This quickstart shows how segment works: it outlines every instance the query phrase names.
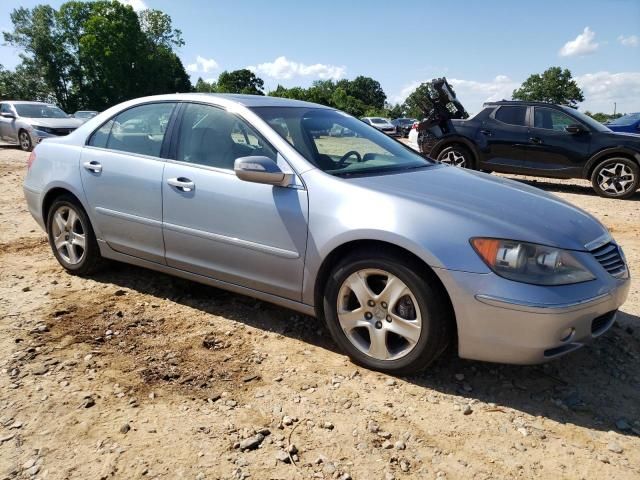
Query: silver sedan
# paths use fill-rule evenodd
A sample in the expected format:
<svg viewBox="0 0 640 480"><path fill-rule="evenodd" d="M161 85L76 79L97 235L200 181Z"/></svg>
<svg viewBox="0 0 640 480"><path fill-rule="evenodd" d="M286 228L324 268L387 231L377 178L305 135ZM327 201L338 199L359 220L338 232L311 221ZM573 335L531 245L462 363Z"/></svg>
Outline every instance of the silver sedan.
<svg viewBox="0 0 640 480"><path fill-rule="evenodd" d="M42 140L47 138L67 135L78 127L83 121L72 118L55 105L39 102L15 101L2 101L0 105L0 140L19 145L22 150L29 151Z"/></svg>
<svg viewBox="0 0 640 480"><path fill-rule="evenodd" d="M623 252L600 223L584 211L532 187L480 173L434 163L377 130L340 111L310 103L262 96L178 94L133 100L103 112L67 136L41 143L32 154L23 190L31 213L47 233L54 256L71 274L88 275L108 259L134 264L251 296L325 319L336 343L359 365L404 375L425 368L453 341L462 358L521 364L547 361L586 345L611 327L629 291L629 274ZM340 128L355 132L353 136L319 137L313 133Z"/></svg>

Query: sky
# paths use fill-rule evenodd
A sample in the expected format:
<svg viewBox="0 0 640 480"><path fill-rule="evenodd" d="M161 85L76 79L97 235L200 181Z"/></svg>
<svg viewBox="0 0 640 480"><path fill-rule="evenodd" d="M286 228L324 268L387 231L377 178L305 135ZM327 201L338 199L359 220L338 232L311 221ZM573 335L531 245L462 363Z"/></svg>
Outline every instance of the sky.
<svg viewBox="0 0 640 480"><path fill-rule="evenodd" d="M361 74L379 80L390 102L401 102L422 82L444 75L452 83L460 100L470 113L478 111L484 101L507 98L531 73L540 73L551 66L568 67L586 96L579 109L612 113L616 102L618 112L640 111L640 0L537 0L533 2L499 0L394 2L375 0L325 0L321 2L294 0L224 0L118 0L137 9L152 8L162 10L172 17L175 28L181 29L186 44L177 52L195 83L198 77L214 81L221 71L248 67L265 81L266 90L273 89L279 84L307 86L317 79L353 78ZM11 29L10 12L17 7L48 3L57 9L62 0L0 0L0 30ZM0 45L0 65L12 69L18 62L18 51L10 46Z"/></svg>

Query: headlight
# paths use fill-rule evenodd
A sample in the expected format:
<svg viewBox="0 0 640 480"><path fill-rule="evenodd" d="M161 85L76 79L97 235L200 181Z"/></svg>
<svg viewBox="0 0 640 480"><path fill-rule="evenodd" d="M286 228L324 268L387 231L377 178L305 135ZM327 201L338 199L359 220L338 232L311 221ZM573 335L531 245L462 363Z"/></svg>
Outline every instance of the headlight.
<svg viewBox="0 0 640 480"><path fill-rule="evenodd" d="M517 241L486 238L472 238L471 243L474 249L494 273L508 279L531 284L544 285L563 285L583 282L595 279L594 275L580 262L572 252L547 246Z"/></svg>
<svg viewBox="0 0 640 480"><path fill-rule="evenodd" d="M36 125L32 125L33 129L46 133L50 133L49 134L53 133L53 129L48 127L40 126Z"/></svg>

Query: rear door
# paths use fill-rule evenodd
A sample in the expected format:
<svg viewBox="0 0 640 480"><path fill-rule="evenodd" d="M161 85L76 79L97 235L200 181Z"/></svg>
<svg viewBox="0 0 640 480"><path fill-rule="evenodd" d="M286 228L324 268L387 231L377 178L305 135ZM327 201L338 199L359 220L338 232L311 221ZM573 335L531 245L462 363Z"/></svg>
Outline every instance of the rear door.
<svg viewBox="0 0 640 480"><path fill-rule="evenodd" d="M583 131L576 133L570 133L565 130L566 126L580 124L576 119L558 109L546 107L534 106L532 126L530 132L530 139L528 161L530 168L540 171L552 176L567 177L582 176L585 159L589 156L591 136L588 127L583 127Z"/></svg>
<svg viewBox="0 0 640 480"><path fill-rule="evenodd" d="M483 153L484 163L482 167L500 172L517 173L522 167L526 167L526 163L529 141L529 130L527 123L528 106L523 105L502 105L495 110L482 122L478 135L483 136L484 142L478 142L485 145Z"/></svg>
<svg viewBox="0 0 640 480"><path fill-rule="evenodd" d="M91 218L99 236L115 251L159 263L164 263L164 247L162 235L162 207L161 190L164 161L161 157L167 127L176 104L171 102L160 102L135 106L121 113L106 123L91 136L87 146L83 149L81 161L81 176L85 193L89 204Z"/></svg>
<svg viewBox="0 0 640 480"><path fill-rule="evenodd" d="M0 138L5 141L15 142L18 138L14 132L15 128L15 118L4 117L0 115ZM11 114L15 115L9 103L4 102L0 104L0 113L4 113Z"/></svg>
<svg viewBox="0 0 640 480"><path fill-rule="evenodd" d="M166 261L169 266L282 297L300 301L306 247L308 207L307 193L301 182L285 187L245 182L236 177L233 169L235 158L260 154L274 159L283 170L291 172L291 168L257 131L241 118L221 108L206 104L187 103L182 111L177 132L177 146L165 168L162 185L164 242L166 247Z"/></svg>

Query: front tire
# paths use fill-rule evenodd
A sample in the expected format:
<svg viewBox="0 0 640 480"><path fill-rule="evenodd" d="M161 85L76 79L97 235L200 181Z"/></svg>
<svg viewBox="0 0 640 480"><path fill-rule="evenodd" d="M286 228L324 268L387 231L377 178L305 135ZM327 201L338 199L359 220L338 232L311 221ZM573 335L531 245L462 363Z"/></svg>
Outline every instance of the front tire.
<svg viewBox="0 0 640 480"><path fill-rule="evenodd" d="M442 163L463 168L473 169L474 167L472 154L469 149L459 144L455 144L444 148L437 156L437 160Z"/></svg>
<svg viewBox="0 0 640 480"><path fill-rule="evenodd" d="M443 301L442 289L434 280L416 273L415 264L400 256L371 250L350 255L337 265L330 276L325 289L323 305L328 328L337 344L354 362L367 368L397 375L409 375L423 370L445 350L452 337L452 317L447 303Z"/></svg>
<svg viewBox="0 0 640 480"><path fill-rule="evenodd" d="M613 157L605 160L597 165L594 169L591 176L592 187L598 195L607 198L613 198L624 199L632 197L640 185L640 166L632 160L622 157Z"/></svg>
<svg viewBox="0 0 640 480"><path fill-rule="evenodd" d="M24 151L28 152L32 151L33 147L33 143L30 134L25 130L20 130L18 136L18 140L20 148Z"/></svg>
<svg viewBox="0 0 640 480"><path fill-rule="evenodd" d="M88 275L95 272L101 264L102 260L96 238L88 217L81 205L73 197L64 195L56 199L49 210L47 221L47 230L49 242L54 255L58 261L69 273L77 275Z"/></svg>

